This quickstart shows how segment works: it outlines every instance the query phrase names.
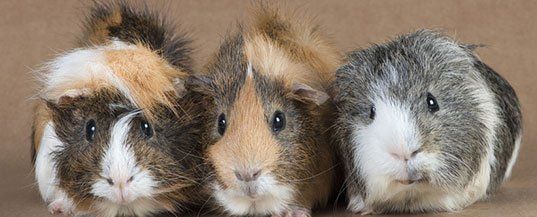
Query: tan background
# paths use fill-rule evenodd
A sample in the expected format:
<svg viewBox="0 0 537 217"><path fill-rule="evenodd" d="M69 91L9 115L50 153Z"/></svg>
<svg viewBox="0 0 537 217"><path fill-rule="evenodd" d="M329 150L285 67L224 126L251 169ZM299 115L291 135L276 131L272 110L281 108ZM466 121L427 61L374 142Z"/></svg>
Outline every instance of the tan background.
<svg viewBox="0 0 537 217"><path fill-rule="evenodd" d="M315 14L327 31L331 33L337 46L345 51L367 46L371 43L380 43L396 35L420 28L430 28L441 29L463 42L489 45L478 50L480 57L508 80L513 85L521 100L525 122L525 133L518 163L515 167L512 178L491 201L477 203L463 211L455 214L438 214L443 216L537 216L537 150L536 144L537 116L533 111L537 110L537 77L534 71L537 66L537 1L503 1L497 0L481 1L389 1L377 0L359 1L343 0L339 1L293 1L286 5ZM72 47L74 39L80 33L79 22L84 10L84 3L76 1L49 1L1 0L0 5L0 175L0 216L47 216L46 207L41 203L33 177L29 156L31 112L31 97L35 88L31 73L39 64ZM233 28L237 20L245 17L250 2L229 0L221 1L198 0L168 2L167 7L173 19L180 21L184 27L192 31L192 35L196 42L196 60L202 64L216 47L222 35Z"/></svg>

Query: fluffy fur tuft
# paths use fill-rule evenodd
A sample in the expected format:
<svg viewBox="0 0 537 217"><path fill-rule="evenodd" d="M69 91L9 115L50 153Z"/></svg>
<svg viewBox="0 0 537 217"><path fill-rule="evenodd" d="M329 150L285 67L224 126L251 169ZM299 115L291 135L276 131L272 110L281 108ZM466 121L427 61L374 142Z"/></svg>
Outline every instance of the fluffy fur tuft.
<svg viewBox="0 0 537 217"><path fill-rule="evenodd" d="M248 57L254 64L263 66L260 72L270 76L278 77L279 76L283 77L285 81L292 82L301 82L315 89L322 90L327 90L334 77L334 72L340 63L340 55L333 46L326 38L321 28L312 17L302 14L285 12L278 9L277 7L261 3L253 10L254 18L245 30L245 52ZM277 67L283 65L295 68L294 70L284 71L272 67ZM274 62L267 62L267 57L272 57Z"/></svg>
<svg viewBox="0 0 537 217"><path fill-rule="evenodd" d="M43 99L57 103L61 103L62 99L90 95L102 89L123 94L133 103L139 107L148 110L148 116L152 118L151 110L158 104L163 104L174 109L173 95L181 94L176 92L176 82L185 79L188 74L173 67L154 52L141 45L133 45L118 41L111 41L111 44L74 50L59 57L46 65L41 74L43 86L40 95Z"/></svg>
<svg viewBox="0 0 537 217"><path fill-rule="evenodd" d="M150 11L144 3L138 3L141 5L131 4L134 2L120 1L113 1L108 3L104 2L95 3L86 19L84 26L84 34L80 41L81 45L102 44L106 44L114 38L122 41L134 44L140 43L159 54L168 62L172 65L179 68L184 71L191 72L193 60L191 58L191 54L192 50L189 46L191 41L184 33L180 33L168 19L166 19L160 14Z"/></svg>

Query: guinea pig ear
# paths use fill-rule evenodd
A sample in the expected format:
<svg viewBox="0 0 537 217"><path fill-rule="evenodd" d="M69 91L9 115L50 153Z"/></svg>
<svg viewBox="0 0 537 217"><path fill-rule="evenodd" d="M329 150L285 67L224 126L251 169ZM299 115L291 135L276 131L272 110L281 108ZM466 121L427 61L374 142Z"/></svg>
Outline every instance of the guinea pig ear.
<svg viewBox="0 0 537 217"><path fill-rule="evenodd" d="M41 99L46 105L46 106L52 115L52 119L60 118L64 120L68 120L72 118L81 114L81 110L77 107L75 103L76 99L72 97L68 96L64 96L57 100L53 100L41 98Z"/></svg>
<svg viewBox="0 0 537 217"><path fill-rule="evenodd" d="M40 100L44 102L49 110L53 111L54 112L59 111L60 109L60 108L57 103L57 102L51 100L43 99L45 98L40 98Z"/></svg>
<svg viewBox="0 0 537 217"><path fill-rule="evenodd" d="M474 51L479 48L487 46L483 44L463 44L461 45L464 49L465 48L471 51Z"/></svg>
<svg viewBox="0 0 537 217"><path fill-rule="evenodd" d="M183 97L186 93L186 87L185 80L180 78L177 78L173 80L173 84L175 92L179 98Z"/></svg>
<svg viewBox="0 0 537 217"><path fill-rule="evenodd" d="M59 98L61 99L55 100L42 99L46 104L49 109L55 113L73 109L74 107L74 103L75 99L71 97L67 96L63 96Z"/></svg>
<svg viewBox="0 0 537 217"><path fill-rule="evenodd" d="M329 95L325 92L320 90L317 90L305 84L301 83L293 83L292 88L292 92L293 94L298 100L306 102L311 102L317 105L321 105L329 99Z"/></svg>
<svg viewBox="0 0 537 217"><path fill-rule="evenodd" d="M194 91L194 92L203 93L207 93L209 90L210 85L212 84L212 80L207 76L203 75L191 75L185 80L184 85L185 90Z"/></svg>
<svg viewBox="0 0 537 217"><path fill-rule="evenodd" d="M85 88L81 88L83 89L71 89L66 91L61 95L57 96L56 99L52 99L40 98L45 101L46 101L47 107L52 110L60 110L71 109L75 108L75 102L87 97L90 93L90 90Z"/></svg>

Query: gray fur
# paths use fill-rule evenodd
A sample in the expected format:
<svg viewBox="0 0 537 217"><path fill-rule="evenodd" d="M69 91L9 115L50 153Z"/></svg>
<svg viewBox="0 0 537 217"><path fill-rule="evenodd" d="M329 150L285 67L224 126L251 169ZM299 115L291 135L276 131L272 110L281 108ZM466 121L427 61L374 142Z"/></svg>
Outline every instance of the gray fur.
<svg viewBox="0 0 537 217"><path fill-rule="evenodd" d="M437 171L416 171L424 175L424 180L436 188L454 192L461 191L472 181L481 164L479 156L486 156L488 144L485 135L491 131L480 119L485 113L478 106L485 102L475 94L480 85L475 81L484 81L494 97L493 104L497 106L499 122L494 132L494 154L497 161L491 168L491 179L487 193L492 193L502 183L509 160L513 155L516 137L520 136L522 130L520 105L513 89L503 78L482 62L474 55L470 46L460 44L451 39L429 30L421 30L398 38L385 44L373 46L367 49L352 52L348 55L347 62L337 72L337 79L333 86L335 102L338 109L335 139L340 143L341 152L344 158L347 177L346 186L349 195L360 195L367 199L364 181L355 162L354 147L363 144L352 144L352 133L358 126L366 126L372 122L369 116L372 99L380 97L390 101L397 102L409 107L411 115L420 131L421 146L420 151L427 152L439 152L443 166ZM373 209L380 212L405 211L439 211L412 206L413 199L408 197L404 204L393 204L387 201L373 205ZM427 91L435 96L440 107L437 113L429 113L426 103Z"/></svg>

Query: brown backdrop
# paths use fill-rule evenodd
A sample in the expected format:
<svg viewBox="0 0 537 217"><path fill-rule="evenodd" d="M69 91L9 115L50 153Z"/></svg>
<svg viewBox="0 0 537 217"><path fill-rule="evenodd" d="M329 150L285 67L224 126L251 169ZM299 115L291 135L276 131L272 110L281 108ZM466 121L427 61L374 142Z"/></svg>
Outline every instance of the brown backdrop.
<svg viewBox="0 0 537 217"><path fill-rule="evenodd" d="M316 16L331 35L338 47L345 51L367 46L371 43L381 43L395 35L422 28L440 29L463 42L488 45L478 50L480 57L508 80L514 86L522 103L525 125L525 133L519 159L514 169L512 178L496 196L485 202L480 202L455 215L437 214L441 216L537 216L537 170L535 160L537 156L536 137L537 117L533 111L537 109L537 77L535 73L537 53L537 1L463 1L430 1L426 0L398 1L369 0L365 1L342 0L338 1L319 1L289 1L288 6L308 11ZM47 216L46 208L41 202L33 177L29 156L30 131L32 95L35 87L31 73L39 64L72 47L75 37L80 33L79 22L84 10L84 3L75 1L52 1L2 0L0 4L0 77L0 216ZM197 50L196 57L198 64L205 62L210 53L215 49L222 35L233 29L237 19L245 18L249 2L225 0L221 1L197 0L193 1L175 1L160 5L156 8L167 8L169 13L187 29L191 30Z"/></svg>

